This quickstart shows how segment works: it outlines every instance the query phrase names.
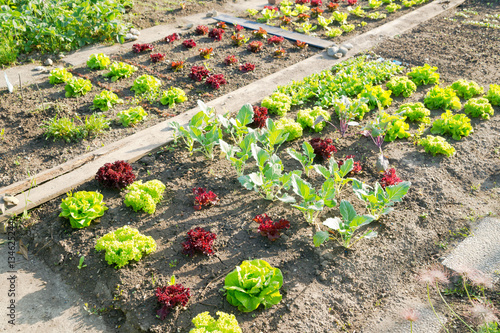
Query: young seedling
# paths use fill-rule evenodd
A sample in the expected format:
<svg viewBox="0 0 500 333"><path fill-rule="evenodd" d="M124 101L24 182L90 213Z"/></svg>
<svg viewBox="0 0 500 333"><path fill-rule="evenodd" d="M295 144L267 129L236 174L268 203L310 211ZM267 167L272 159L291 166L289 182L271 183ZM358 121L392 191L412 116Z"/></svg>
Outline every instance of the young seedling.
<svg viewBox="0 0 500 333"><path fill-rule="evenodd" d="M315 171L322 175L326 180L331 179L334 183L335 191L337 195L340 195L345 185L352 181L357 180L353 178L345 178L353 169L354 165L354 161L352 158L346 159L340 167L338 162L332 157L329 159L329 163L328 168L321 165L314 165Z"/></svg>
<svg viewBox="0 0 500 333"><path fill-rule="evenodd" d="M79 260L79 265L76 267L79 269L83 269L81 268L88 267L86 266L88 265L84 264L85 256L82 255Z"/></svg>
<svg viewBox="0 0 500 333"><path fill-rule="evenodd" d="M253 122L254 113L252 105L247 103L239 110L235 118L228 118L227 116L219 115L218 118L219 121L226 130L226 132L230 134L234 142L238 144L242 141L244 136L248 133L247 125Z"/></svg>
<svg viewBox="0 0 500 333"><path fill-rule="evenodd" d="M304 170L306 177L309 177L309 172L314 169L313 163L316 156L316 154L314 154L314 150L312 146L306 141L305 140L302 146L304 153L304 154L301 153L292 148L287 148L287 152L291 157L300 162Z"/></svg>
<svg viewBox="0 0 500 333"><path fill-rule="evenodd" d="M245 164L251 154L251 145L256 143L257 139L256 138L255 131L246 135L239 145L239 148L231 145L222 140L223 139L219 140L220 148L226 159L230 161L232 165L235 169L237 173L238 177L242 176L244 173Z"/></svg>
<svg viewBox="0 0 500 333"><path fill-rule="evenodd" d="M275 124L271 118L266 119L266 127L260 130L255 132L257 140L263 145L264 149L268 154L272 154L278 150L282 143L286 141L289 135L289 134L284 132L286 130L277 128Z"/></svg>
<svg viewBox="0 0 500 333"><path fill-rule="evenodd" d="M318 231L314 236L313 240L315 247L319 247L324 242L330 238L336 240L342 247L349 248L361 239L366 238L368 239L377 236L377 231L369 230L357 237L353 238L355 232L359 228L372 222L375 218L370 215L358 215L351 203L343 199L340 204L340 213L342 217L329 218L322 223L330 229L335 230L338 235L333 234L333 235L328 231Z"/></svg>

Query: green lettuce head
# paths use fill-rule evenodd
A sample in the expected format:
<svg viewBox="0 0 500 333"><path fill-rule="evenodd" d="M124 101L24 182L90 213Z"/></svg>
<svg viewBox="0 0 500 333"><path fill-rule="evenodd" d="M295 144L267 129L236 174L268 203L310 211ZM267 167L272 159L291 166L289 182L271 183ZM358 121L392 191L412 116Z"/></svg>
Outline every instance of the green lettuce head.
<svg viewBox="0 0 500 333"><path fill-rule="evenodd" d="M260 304L263 304L266 309L280 302L283 296L278 292L283 284L283 277L280 270L271 266L265 261L257 259L250 261L245 261L233 271L226 276L224 289L225 288L227 292L227 300L232 306L237 306L240 311L245 312L250 312L257 309Z"/></svg>
<svg viewBox="0 0 500 333"><path fill-rule="evenodd" d="M69 218L72 228L82 228L90 226L91 221L99 217L103 216L104 212L108 209L103 201L103 196L101 193L95 192L80 191L73 194L72 192L67 193L67 198L63 199L60 206L62 210L59 216L62 217Z"/></svg>

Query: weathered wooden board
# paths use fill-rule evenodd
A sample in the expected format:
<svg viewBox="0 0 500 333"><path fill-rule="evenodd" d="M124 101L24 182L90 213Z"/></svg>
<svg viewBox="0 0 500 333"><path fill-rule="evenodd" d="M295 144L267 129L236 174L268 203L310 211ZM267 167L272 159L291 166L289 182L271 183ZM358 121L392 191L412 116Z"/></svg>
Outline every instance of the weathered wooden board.
<svg viewBox="0 0 500 333"><path fill-rule="evenodd" d="M214 17L214 19L235 25L238 24L248 29L257 30L262 27L265 30L270 34L280 36L293 41L299 40L305 42L310 45L323 49L331 46L335 44L334 42L322 39L316 37L282 29L278 27L271 26L253 21L248 20L241 18L235 17L225 14L219 14L218 16Z"/></svg>

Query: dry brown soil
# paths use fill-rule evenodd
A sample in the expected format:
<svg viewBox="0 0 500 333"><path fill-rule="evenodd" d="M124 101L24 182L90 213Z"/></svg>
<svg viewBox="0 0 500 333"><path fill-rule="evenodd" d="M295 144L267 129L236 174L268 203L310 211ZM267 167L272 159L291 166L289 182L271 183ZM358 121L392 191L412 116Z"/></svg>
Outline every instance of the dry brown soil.
<svg viewBox="0 0 500 333"><path fill-rule="evenodd" d="M38 255L98 309L108 309L103 314L112 332L139 328L156 332L189 332L191 318L203 311L223 311L235 314L244 332L361 332L373 309L386 306L389 299L411 296L425 300L425 287L415 281L420 269L438 262L479 216L498 213L500 170L499 156L500 110L497 106L490 121L473 120L474 134L459 141L449 140L456 149L456 157L429 156L409 141L386 142L384 149L399 177L412 182L410 193L392 214L371 225L380 233L377 238L360 242L350 251L331 243L319 249L312 247L312 229L297 211L284 204L266 201L239 185L234 171L226 160L207 161L200 155L189 156L184 147L169 145L134 164L139 180L159 179L167 184L167 191L155 214L134 213L123 204L124 193L101 189L94 180L84 184L78 190L101 190L110 209L98 222L83 230L72 230L67 221L58 217L60 199L54 200L33 211L31 220L23 225L25 242L33 252L50 242ZM425 63L438 66L443 84L448 84L459 78L473 79L483 86L500 82L500 60L494 49L500 37L500 30L481 28L443 19L455 16L453 10L393 40L386 41L374 50L381 57L396 59L411 67ZM242 313L227 303L221 291L224 276L243 260L261 258L281 269L284 275L283 302L267 310L260 309L251 313ZM104 261L104 254L94 252L95 238L124 225L132 226L157 240L158 251L117 271ZM155 318L157 307L153 288L167 283L172 274L184 285L191 288L193 296L186 310L178 310L162 322ZM337 140L338 158L352 153L361 160L364 172L358 178L372 185L379 177L375 170L376 149L371 140L351 132L349 137ZM217 234L216 255L209 258L198 256L190 258L181 254L181 244L188 230L197 226L204 227ZM277 242L270 242L256 233L252 218L264 212L274 218L286 217L293 226ZM219 205L199 211L193 209L192 188L201 186L213 191L221 198ZM500 14L499 4L468 0L463 6L481 13ZM300 139L279 149L287 171L300 167L284 153L287 147L300 148ZM391 111L404 102L422 100L429 86L423 86L410 99L395 98ZM449 317L449 332L466 332L465 328ZM358 212L363 209L348 189L344 198L354 203ZM79 255L85 255L87 267L81 271L76 268ZM468 315L459 298L448 296L449 301L455 302L462 314ZM499 301L497 287L486 295L498 306ZM332 128L327 128L320 137L340 138ZM332 208L322 215L321 220L339 214ZM437 119L443 110L433 110L431 117ZM4 169L12 175L13 164L9 163ZM303 140L319 135L305 132ZM316 184L320 179L314 174L310 181Z"/></svg>

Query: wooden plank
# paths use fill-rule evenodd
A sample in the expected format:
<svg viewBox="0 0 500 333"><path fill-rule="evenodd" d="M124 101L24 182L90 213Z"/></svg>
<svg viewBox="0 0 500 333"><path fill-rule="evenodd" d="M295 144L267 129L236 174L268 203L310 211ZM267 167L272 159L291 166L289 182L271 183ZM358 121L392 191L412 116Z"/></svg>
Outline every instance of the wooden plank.
<svg viewBox="0 0 500 333"><path fill-rule="evenodd" d="M346 41L354 45L348 56L340 59L334 59L326 55L326 52L320 53L244 87L216 99L206 104L220 110L237 111L245 103L253 104L258 103L278 86L302 79L307 76L332 67L336 63L344 60L350 56L370 49L385 39L395 36L415 27L421 23L461 4L465 0L451 0L446 9L439 2L433 2L375 29ZM122 160L132 162L137 160L172 140L172 132L167 125L170 121L176 121L184 126L199 109L195 108L152 127L141 131L93 152L98 157L76 169L30 190L29 194L24 192L15 196L20 202L17 206L9 207L4 215L0 215L0 222L5 220L11 216L22 213L26 209L31 209L61 195L93 178L99 167L106 163Z"/></svg>
<svg viewBox="0 0 500 333"><path fill-rule="evenodd" d="M323 49L327 48L335 44L334 42L322 39L316 37L295 32L282 29L281 28L267 25L266 24L248 20L221 13L213 19L221 21L235 25L238 24L248 29L257 30L261 28L265 29L269 34L280 36L293 41L299 40L305 42L310 45Z"/></svg>

